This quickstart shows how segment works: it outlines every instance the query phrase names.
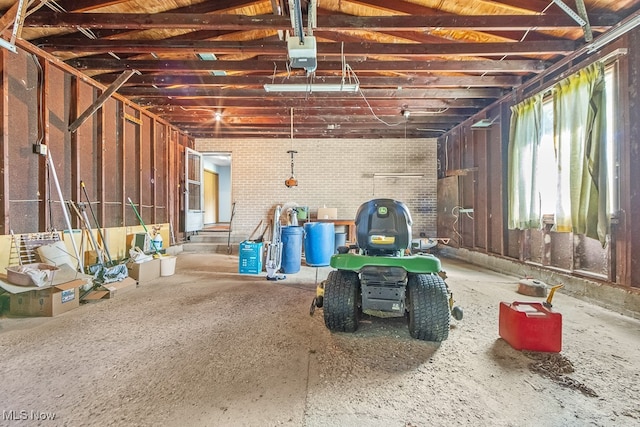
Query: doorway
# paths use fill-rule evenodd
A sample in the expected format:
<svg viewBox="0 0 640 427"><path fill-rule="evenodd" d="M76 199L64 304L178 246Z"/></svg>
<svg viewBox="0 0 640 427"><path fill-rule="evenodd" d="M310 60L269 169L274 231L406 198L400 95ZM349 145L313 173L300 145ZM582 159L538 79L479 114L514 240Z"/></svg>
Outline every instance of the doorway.
<svg viewBox="0 0 640 427"><path fill-rule="evenodd" d="M219 212L218 207L219 175L206 169L204 171L204 226L206 227L210 225L218 223Z"/></svg>
<svg viewBox="0 0 640 427"><path fill-rule="evenodd" d="M232 203L231 188L231 153L202 153L204 172L204 205L205 227L211 227L228 225L231 220Z"/></svg>

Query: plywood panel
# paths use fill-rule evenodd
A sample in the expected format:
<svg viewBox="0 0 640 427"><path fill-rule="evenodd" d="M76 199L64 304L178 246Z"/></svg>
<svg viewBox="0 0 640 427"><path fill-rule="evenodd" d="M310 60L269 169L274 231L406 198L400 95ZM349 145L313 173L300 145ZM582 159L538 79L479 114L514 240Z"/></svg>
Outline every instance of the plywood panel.
<svg viewBox="0 0 640 427"><path fill-rule="evenodd" d="M487 202L488 242L488 251L497 254L502 254L503 246L504 221L506 220L503 209L504 203L503 197L504 187L504 181L503 179L505 166L503 162L502 130L501 126L490 129L490 142L487 147L487 189L488 193Z"/></svg>
<svg viewBox="0 0 640 427"><path fill-rule="evenodd" d="M453 209L458 203L458 178L455 176L438 179L437 189L438 196L437 199L438 212L437 221L438 238L451 238L450 245L458 248L460 239L454 224L455 218L452 213Z"/></svg>
<svg viewBox="0 0 640 427"><path fill-rule="evenodd" d="M474 208L475 200L475 182L477 178L477 172L473 172L459 176L459 189L460 193L459 206L463 208ZM463 133L461 158L462 160L461 169L472 168L476 168L474 152L476 147L473 138L473 131L467 127ZM475 223L472 214L460 214L458 222L459 231L463 239L463 246L471 248L475 247L474 234Z"/></svg>
<svg viewBox="0 0 640 427"><path fill-rule="evenodd" d="M154 141L153 134L154 130L153 121L147 114L141 114L141 125L139 126L140 138L140 192L141 202L140 213L145 223L149 224L154 222L154 211L153 213L155 187L154 180Z"/></svg>
<svg viewBox="0 0 640 427"><path fill-rule="evenodd" d="M124 178L125 200L129 197L138 208L140 202L140 132L139 125L125 118L124 123ZM131 225L138 224L139 220L130 206L125 211L125 225ZM138 113L129 106L125 106L125 114L136 117Z"/></svg>
<svg viewBox="0 0 640 427"><path fill-rule="evenodd" d="M473 175L474 201L473 205L474 209L473 217L474 233L474 244L476 248L483 249L487 249L487 208L490 189L487 180L487 149L488 131L473 131L474 143L474 152L475 158L474 163L478 169Z"/></svg>
<svg viewBox="0 0 640 427"><path fill-rule="evenodd" d="M550 232L551 240L551 255L550 262L552 266L571 271L573 270L573 233L564 233Z"/></svg>
<svg viewBox="0 0 640 427"><path fill-rule="evenodd" d="M97 189L98 175L101 171L99 166L100 152L98 148L98 137L97 133L100 126L102 111L99 110L87 119L75 132L76 143L77 169L78 173L77 182L83 181L91 202L97 200ZM93 104L98 95L96 88L81 81L77 81L77 117ZM78 194L78 200L87 201L84 194Z"/></svg>
<svg viewBox="0 0 640 427"><path fill-rule="evenodd" d="M155 141L155 196L156 222L165 223L169 221L167 196L168 170L168 134L166 125L161 123L156 122Z"/></svg>
<svg viewBox="0 0 640 427"><path fill-rule="evenodd" d="M604 277L608 277L609 273L609 246L603 248L601 244L598 240L583 236L575 241L575 268L587 272Z"/></svg>
<svg viewBox="0 0 640 427"><path fill-rule="evenodd" d="M120 102L112 99L106 102L103 106L103 111L105 127L104 138L105 143L103 154L105 166L103 195L104 193L104 222L106 227L118 227L124 225L123 216L123 203L126 199L123 194L123 141L121 110L122 106Z"/></svg>
<svg viewBox="0 0 640 427"><path fill-rule="evenodd" d="M41 199L48 196L39 193L40 157L32 152L32 145L38 141L38 97L42 89L39 85L39 68L33 57L20 52L16 54L11 54L6 59L6 66L8 89L8 124L7 135L8 143L7 152L9 169L6 176L8 181L9 217L9 227L16 233L23 233L37 231L45 231L40 229L38 213Z"/></svg>

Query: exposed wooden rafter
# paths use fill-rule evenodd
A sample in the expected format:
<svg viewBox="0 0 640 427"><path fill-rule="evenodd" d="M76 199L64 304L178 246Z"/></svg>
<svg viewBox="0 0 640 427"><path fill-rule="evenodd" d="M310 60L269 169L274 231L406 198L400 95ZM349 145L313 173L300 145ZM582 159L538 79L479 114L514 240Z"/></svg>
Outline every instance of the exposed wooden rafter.
<svg viewBox="0 0 640 427"><path fill-rule="evenodd" d="M272 15L254 16L232 15L206 15L194 13L164 13L150 14L128 13L124 14L112 13L50 13L36 12L29 16L25 26L44 28L76 28L144 30L153 29L224 30L239 31L269 29L288 30L291 26L290 19L285 16ZM538 30L548 30L580 27L571 17L564 15L470 15L466 16L450 15L420 16L372 16L318 15L317 28L335 31L343 30L366 29L370 31L423 31L439 29L449 29L499 31L524 30L534 28ZM596 29L608 28L618 22L619 18L614 13L591 16L591 28Z"/></svg>
<svg viewBox="0 0 640 427"><path fill-rule="evenodd" d="M317 27L312 31L317 40L317 70L313 73L290 67L285 36L293 31L286 0L230 0L218 1L182 0L178 3L161 1L144 3L121 0L57 0L53 5L32 4L24 21L23 38L75 69L105 85L113 85L123 73L138 70L140 75L131 75L118 89L118 95L137 103L195 136L248 137L291 137L288 121L290 108L295 108L300 125L296 130L296 137L362 137L373 134L383 137L437 136L462 122L506 94L532 80L559 61L586 48L581 21L573 19L556 4L543 0L506 0L474 2L426 2L375 0L322 0L317 11ZM633 7L610 0L598 0L598 9L588 0L584 2L590 28L596 38L627 16ZM357 93L265 92L264 84L298 84L303 90L308 83L341 83L349 70L348 82L358 81ZM222 121L212 126L216 113L222 114ZM402 112L411 110L417 113L404 117ZM5 10L5 20L12 14Z"/></svg>

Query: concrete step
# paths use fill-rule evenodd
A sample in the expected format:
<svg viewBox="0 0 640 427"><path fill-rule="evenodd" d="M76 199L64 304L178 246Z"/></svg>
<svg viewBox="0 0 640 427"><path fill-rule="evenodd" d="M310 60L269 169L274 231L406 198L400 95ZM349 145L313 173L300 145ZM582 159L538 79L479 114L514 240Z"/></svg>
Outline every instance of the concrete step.
<svg viewBox="0 0 640 427"><path fill-rule="evenodd" d="M196 234L190 235L188 238L188 242L197 243L213 243L226 244L229 240L229 234L227 231L223 232L209 231L201 231ZM239 237L235 236L232 233L230 240L233 243L237 243L240 241Z"/></svg>
<svg viewBox="0 0 640 427"><path fill-rule="evenodd" d="M186 242L182 244L184 252L195 253L215 253L224 254L228 253L229 248L227 245L226 240L224 243L206 242ZM232 254L238 254L239 247L239 243L232 242L230 247Z"/></svg>
<svg viewBox="0 0 640 427"><path fill-rule="evenodd" d="M213 243L226 244L228 240L228 235L210 235L196 234L198 235L193 235L188 238L188 242L195 243Z"/></svg>

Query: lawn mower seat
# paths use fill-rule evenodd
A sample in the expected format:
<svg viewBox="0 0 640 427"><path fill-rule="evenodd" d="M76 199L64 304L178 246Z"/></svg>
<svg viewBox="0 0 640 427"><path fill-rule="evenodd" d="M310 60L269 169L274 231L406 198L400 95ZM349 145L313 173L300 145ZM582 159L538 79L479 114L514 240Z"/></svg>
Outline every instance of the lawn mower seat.
<svg viewBox="0 0 640 427"><path fill-rule="evenodd" d="M356 235L358 247L368 255L400 255L411 246L411 230L412 220L408 208L404 203L390 199L374 199L361 205L356 214Z"/></svg>

